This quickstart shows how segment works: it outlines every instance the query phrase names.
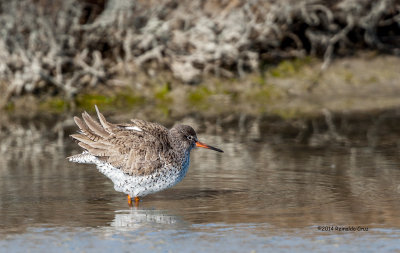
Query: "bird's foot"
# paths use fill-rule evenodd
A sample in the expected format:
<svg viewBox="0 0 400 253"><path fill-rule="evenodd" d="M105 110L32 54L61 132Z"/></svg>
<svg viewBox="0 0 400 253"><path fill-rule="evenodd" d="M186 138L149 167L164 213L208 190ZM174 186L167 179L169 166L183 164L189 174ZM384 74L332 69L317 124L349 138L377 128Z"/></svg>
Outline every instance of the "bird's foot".
<svg viewBox="0 0 400 253"><path fill-rule="evenodd" d="M128 203L129 207L132 207L132 199L129 194L127 195Z"/></svg>
<svg viewBox="0 0 400 253"><path fill-rule="evenodd" d="M139 197L135 197L134 199L135 203L135 207L138 207L139 205L140 198Z"/></svg>
<svg viewBox="0 0 400 253"><path fill-rule="evenodd" d="M136 196L136 197L133 198L135 207L138 207L139 206L140 198ZM128 197L128 203L129 207L133 207L133 202L131 197L128 193L127 199Z"/></svg>

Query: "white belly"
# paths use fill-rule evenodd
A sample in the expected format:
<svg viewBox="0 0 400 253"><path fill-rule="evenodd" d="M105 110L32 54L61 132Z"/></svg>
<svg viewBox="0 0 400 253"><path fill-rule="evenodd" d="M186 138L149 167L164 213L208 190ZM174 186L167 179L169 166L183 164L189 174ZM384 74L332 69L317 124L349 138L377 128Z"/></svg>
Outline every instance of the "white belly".
<svg viewBox="0 0 400 253"><path fill-rule="evenodd" d="M133 197L140 197L170 188L182 180L185 176L189 166L189 157L184 161L182 170L180 170L172 166L163 167L162 171L155 172L154 174L142 176L131 176L112 166L111 165L100 160L96 157L85 152L85 159L81 161L74 161L76 162L91 163L95 164L100 172L112 180L114 184L114 188L116 191L123 192L132 196Z"/></svg>

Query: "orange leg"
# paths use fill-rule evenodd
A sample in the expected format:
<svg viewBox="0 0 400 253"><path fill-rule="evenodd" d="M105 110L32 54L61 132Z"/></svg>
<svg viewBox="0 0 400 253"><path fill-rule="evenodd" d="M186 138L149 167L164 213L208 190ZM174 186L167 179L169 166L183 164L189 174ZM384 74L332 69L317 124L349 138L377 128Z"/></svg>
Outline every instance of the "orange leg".
<svg viewBox="0 0 400 253"><path fill-rule="evenodd" d="M135 205L135 207L138 207L139 205L139 201L140 201L139 197L135 196L137 197L134 197Z"/></svg>
<svg viewBox="0 0 400 253"><path fill-rule="evenodd" d="M132 207L132 199L128 193L127 200L128 198L128 203L129 207Z"/></svg>
<svg viewBox="0 0 400 253"><path fill-rule="evenodd" d="M129 207L132 207L133 206L132 203L133 202L131 197L128 193L127 199L128 197L128 203ZM133 198L135 203L135 207L138 207L140 199L138 198L140 197L135 197Z"/></svg>

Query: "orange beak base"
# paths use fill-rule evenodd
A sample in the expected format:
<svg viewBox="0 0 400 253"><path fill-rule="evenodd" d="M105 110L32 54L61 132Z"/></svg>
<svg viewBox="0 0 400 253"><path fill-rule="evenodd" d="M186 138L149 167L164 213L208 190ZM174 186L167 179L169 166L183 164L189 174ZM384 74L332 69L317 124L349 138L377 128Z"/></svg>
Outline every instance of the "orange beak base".
<svg viewBox="0 0 400 253"><path fill-rule="evenodd" d="M197 141L196 143L196 147L200 147L213 150L216 151L220 152L224 153L223 152L222 150L211 146Z"/></svg>

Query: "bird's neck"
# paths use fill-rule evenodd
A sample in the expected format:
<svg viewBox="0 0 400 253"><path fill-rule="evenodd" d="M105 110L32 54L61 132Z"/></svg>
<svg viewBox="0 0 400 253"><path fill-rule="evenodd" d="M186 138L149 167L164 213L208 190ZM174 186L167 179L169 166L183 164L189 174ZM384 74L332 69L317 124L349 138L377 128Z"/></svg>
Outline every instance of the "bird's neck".
<svg viewBox="0 0 400 253"><path fill-rule="evenodd" d="M184 156L182 163L181 169L182 167L182 173L186 174L187 171L190 163L190 150L186 150Z"/></svg>

